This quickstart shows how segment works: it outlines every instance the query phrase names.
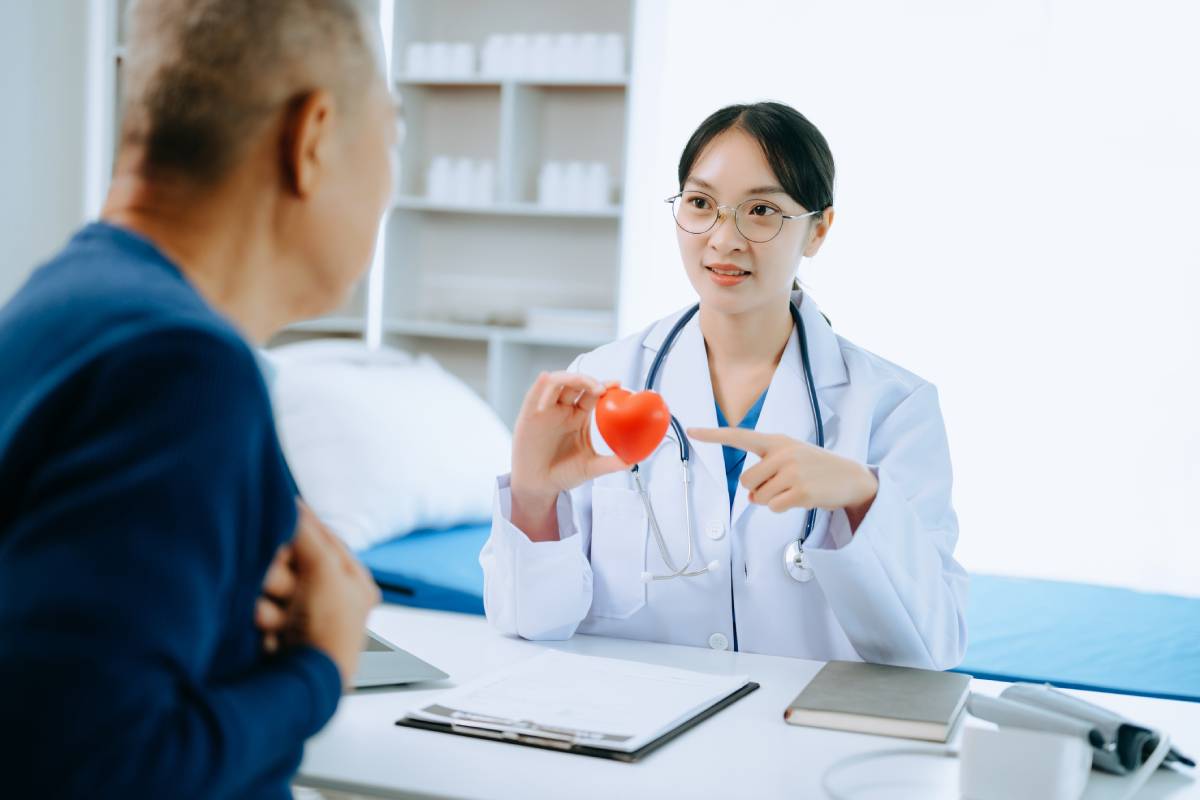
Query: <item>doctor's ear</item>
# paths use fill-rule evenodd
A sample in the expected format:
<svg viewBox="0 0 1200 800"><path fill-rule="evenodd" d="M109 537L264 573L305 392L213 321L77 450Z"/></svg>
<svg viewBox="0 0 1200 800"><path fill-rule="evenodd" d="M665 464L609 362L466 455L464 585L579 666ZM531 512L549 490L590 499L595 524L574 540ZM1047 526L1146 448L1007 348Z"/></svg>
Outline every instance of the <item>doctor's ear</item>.
<svg viewBox="0 0 1200 800"><path fill-rule="evenodd" d="M811 237L802 254L806 257L812 257L816 255L823 243L834 220L835 214L833 208L829 207L824 210L820 216L816 218L816 222L812 227L812 232Z"/></svg>

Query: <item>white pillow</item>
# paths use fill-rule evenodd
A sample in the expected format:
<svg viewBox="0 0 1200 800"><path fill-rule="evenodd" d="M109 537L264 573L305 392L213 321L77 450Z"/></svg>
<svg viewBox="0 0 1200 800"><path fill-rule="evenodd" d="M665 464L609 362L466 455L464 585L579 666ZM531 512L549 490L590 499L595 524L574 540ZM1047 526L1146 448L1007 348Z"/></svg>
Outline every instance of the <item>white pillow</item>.
<svg viewBox="0 0 1200 800"><path fill-rule="evenodd" d="M348 341L314 341L281 347L267 353L274 370L272 393L281 444L303 497L318 515L355 550L422 528L437 528L490 519L495 477L510 470L511 434L494 412L476 393L427 356L415 357L394 349L369 350L363 343Z"/></svg>

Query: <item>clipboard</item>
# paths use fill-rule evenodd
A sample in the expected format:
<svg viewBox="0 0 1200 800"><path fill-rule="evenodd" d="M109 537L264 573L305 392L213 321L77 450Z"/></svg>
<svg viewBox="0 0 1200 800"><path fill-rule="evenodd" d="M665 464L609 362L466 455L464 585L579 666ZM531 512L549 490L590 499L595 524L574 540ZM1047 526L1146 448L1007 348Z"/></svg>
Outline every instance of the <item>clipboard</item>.
<svg viewBox="0 0 1200 800"><path fill-rule="evenodd" d="M404 718L397 720L394 725L443 733L600 758L627 763L635 763L692 728L758 689L760 685L754 682L749 682L737 690L690 718L633 751L627 752L579 744L570 741L522 733Z"/></svg>

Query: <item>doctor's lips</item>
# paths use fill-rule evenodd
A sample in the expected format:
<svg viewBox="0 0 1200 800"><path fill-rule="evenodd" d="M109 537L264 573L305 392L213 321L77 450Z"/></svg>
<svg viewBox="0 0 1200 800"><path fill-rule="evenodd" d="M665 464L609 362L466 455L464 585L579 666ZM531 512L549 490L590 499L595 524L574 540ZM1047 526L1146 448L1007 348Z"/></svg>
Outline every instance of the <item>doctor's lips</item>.
<svg viewBox="0 0 1200 800"><path fill-rule="evenodd" d="M750 271L742 269L736 265L724 263L715 263L703 265L714 282L722 286L732 286L741 282L751 275Z"/></svg>

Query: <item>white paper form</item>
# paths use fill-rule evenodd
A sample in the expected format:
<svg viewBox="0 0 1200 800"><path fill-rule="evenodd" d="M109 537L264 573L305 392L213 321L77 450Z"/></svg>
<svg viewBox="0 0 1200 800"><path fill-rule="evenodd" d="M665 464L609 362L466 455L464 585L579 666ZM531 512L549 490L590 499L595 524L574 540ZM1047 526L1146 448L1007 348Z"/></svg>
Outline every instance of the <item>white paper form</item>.
<svg viewBox="0 0 1200 800"><path fill-rule="evenodd" d="M637 749L748 684L748 676L717 675L601 657L577 655L552 650L444 693L436 702L409 712L408 717L489 730L511 732L627 752Z"/></svg>

